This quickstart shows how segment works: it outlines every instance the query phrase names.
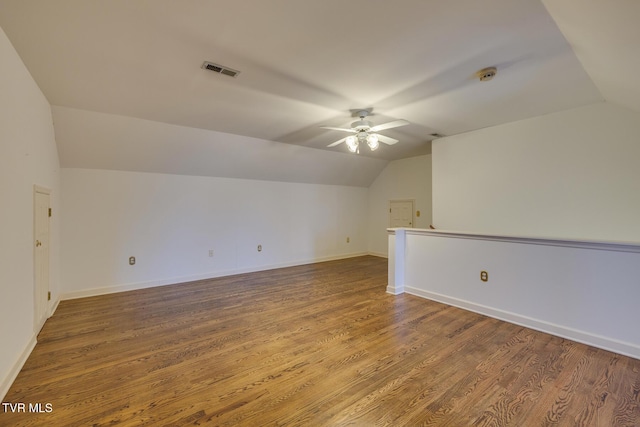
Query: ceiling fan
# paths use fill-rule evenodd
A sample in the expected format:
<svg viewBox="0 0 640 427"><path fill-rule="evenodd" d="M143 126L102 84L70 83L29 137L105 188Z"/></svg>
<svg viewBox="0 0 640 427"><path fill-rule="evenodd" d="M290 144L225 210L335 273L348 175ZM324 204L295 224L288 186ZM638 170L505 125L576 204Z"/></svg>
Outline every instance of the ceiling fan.
<svg viewBox="0 0 640 427"><path fill-rule="evenodd" d="M373 152L379 147L379 141L388 145L393 145L399 141L396 139L379 134L377 132L384 130L402 126L409 124L407 120L400 119L374 126L373 123L364 119L371 113L366 110L360 110L357 113L360 120L351 123L350 128L342 128L326 126L320 126L321 128L352 133L353 135L348 136L337 141L326 147L333 147L345 142L350 152L359 153L359 145L366 143Z"/></svg>

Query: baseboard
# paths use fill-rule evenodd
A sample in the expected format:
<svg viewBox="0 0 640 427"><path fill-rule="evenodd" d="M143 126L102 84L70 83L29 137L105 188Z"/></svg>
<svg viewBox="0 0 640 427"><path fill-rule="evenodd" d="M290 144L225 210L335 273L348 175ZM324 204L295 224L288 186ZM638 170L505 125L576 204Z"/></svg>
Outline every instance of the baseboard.
<svg viewBox="0 0 640 427"><path fill-rule="evenodd" d="M372 251L368 252L368 255L384 258L388 258L388 254L384 253L376 252L370 252Z"/></svg>
<svg viewBox="0 0 640 427"><path fill-rule="evenodd" d="M387 285L386 292L393 295L398 295L404 293L404 291L395 287Z"/></svg>
<svg viewBox="0 0 640 427"><path fill-rule="evenodd" d="M414 295L460 308L501 320L560 337L637 359L640 359L640 346L606 337L548 322L474 303L470 301L464 300L407 286L405 286L405 292ZM388 288L387 292L391 293Z"/></svg>
<svg viewBox="0 0 640 427"><path fill-rule="evenodd" d="M369 255L368 251L310 259L274 264L257 266L246 268L219 271L190 276L182 276L156 280L126 284L107 286L72 292L62 293L60 297L61 300L67 300L95 296L108 294L142 289L210 279L247 273L270 270L322 262L331 261Z"/></svg>
<svg viewBox="0 0 640 427"><path fill-rule="evenodd" d="M4 398L33 350L35 347L37 340L36 334L33 334L17 361L14 364L14 365L7 375L0 384L0 401L4 401Z"/></svg>
<svg viewBox="0 0 640 427"><path fill-rule="evenodd" d="M3 400L17 376L35 347L37 343L37 335L35 332L30 339L27 345L13 367L9 372L6 378L0 384L0 401L4 401ZM51 317L55 312L61 300L57 299L51 308L48 317Z"/></svg>
<svg viewBox="0 0 640 427"><path fill-rule="evenodd" d="M49 317L53 316L53 315L57 309L59 305L60 301L59 297L54 303L50 310Z"/></svg>

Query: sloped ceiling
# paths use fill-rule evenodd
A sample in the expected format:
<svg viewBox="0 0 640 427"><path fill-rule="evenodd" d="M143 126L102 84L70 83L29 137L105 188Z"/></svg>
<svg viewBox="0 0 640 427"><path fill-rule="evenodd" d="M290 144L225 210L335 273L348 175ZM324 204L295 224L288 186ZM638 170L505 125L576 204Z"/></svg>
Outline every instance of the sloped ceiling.
<svg viewBox="0 0 640 427"><path fill-rule="evenodd" d="M604 66L600 58L614 49L609 45L626 39L628 51L636 47L630 37L638 35L633 16L638 16L634 0L613 2L622 6L614 12L597 1L547 0L459 0L447 2L436 0L327 0L323 1L277 0L222 1L218 0L0 0L0 24L55 110L57 141L63 167L101 167L113 169L176 172L163 153L181 148L183 170L205 175L226 176L228 168L203 168L202 160L213 157L238 159L233 174L250 178L256 174L256 162L242 162L242 156L263 158L262 169L279 171L277 178L261 172L262 179L328 182L281 159L293 150L310 165L316 158L326 174L360 176L359 180L333 179L347 185L367 185L389 160L430 153L431 133L450 135L580 106L607 99L636 108L639 97L635 81L628 87L639 55L610 54ZM373 124L404 118L412 124L382 132L401 141L373 152L363 149L359 155L348 154L344 144L329 149L325 146L346 135L318 127L322 125L344 127L354 120L352 110L373 107ZM105 129L113 121L121 123L139 118L138 130L156 124L153 130L125 138L130 156L123 155L123 144L105 140ZM235 79L200 68L208 60L242 71ZM495 65L499 74L490 82L480 82L475 76L476 70ZM157 138L165 123L184 130L170 138ZM194 134L190 129L213 132L195 142L184 144ZM237 140L241 140L232 156L228 144L205 141ZM608 67L624 69L614 77L604 73ZM88 114L101 126L86 127ZM345 175L345 162L354 170Z"/></svg>
<svg viewBox="0 0 640 427"><path fill-rule="evenodd" d="M545 5L570 44L581 63L606 100L640 112L640 80L638 76L640 69L640 0L615 0L611 1L591 0L582 0L578 2L571 0L544 0Z"/></svg>
<svg viewBox="0 0 640 427"><path fill-rule="evenodd" d="M384 160L361 156L350 156L340 153L308 148L208 130L150 121L140 119L57 106L52 106L57 141L65 141L58 144L58 151L64 167L131 171L200 176L209 176L244 179L368 187L388 163Z"/></svg>

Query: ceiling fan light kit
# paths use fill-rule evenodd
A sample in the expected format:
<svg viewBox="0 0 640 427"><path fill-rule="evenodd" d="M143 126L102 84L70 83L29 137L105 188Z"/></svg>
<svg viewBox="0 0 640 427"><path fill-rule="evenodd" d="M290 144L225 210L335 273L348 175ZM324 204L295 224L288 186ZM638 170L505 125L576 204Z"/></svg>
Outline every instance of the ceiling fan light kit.
<svg viewBox="0 0 640 427"><path fill-rule="evenodd" d="M356 136L352 135L346 138L345 142L350 152L355 153L359 153L359 146L361 142L367 144L371 150L371 151L375 151L379 146L379 140L378 135L374 134L367 134L364 132L359 132Z"/></svg>
<svg viewBox="0 0 640 427"><path fill-rule="evenodd" d="M346 144L350 152L354 153L358 151L359 143L356 137L354 136L350 136L346 138Z"/></svg>
<svg viewBox="0 0 640 427"><path fill-rule="evenodd" d="M410 123L405 120L397 120L374 126L371 122L364 119L371 113L367 110L361 110L358 114L360 120L351 123L350 128L342 128L323 126L319 127L326 129L352 133L354 134L328 145L328 147L335 147L344 141L349 151L353 153L359 153L359 148L360 144L367 144L372 151L378 150L380 141L388 145L392 145L398 142L398 140L383 135L377 134L378 131L403 126Z"/></svg>
<svg viewBox="0 0 640 427"><path fill-rule="evenodd" d="M368 145L372 151L375 151L379 146L379 139L377 135L375 134L369 134L366 139Z"/></svg>

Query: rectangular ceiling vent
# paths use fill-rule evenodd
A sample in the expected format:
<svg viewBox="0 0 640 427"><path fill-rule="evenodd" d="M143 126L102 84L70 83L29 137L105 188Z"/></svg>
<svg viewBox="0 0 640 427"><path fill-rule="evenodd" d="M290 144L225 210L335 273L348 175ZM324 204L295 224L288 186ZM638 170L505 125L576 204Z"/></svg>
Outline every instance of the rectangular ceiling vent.
<svg viewBox="0 0 640 427"><path fill-rule="evenodd" d="M232 77L236 77L240 72L224 66L216 64L211 62L205 61L202 66L202 68L208 70L213 71L217 73L226 75Z"/></svg>

